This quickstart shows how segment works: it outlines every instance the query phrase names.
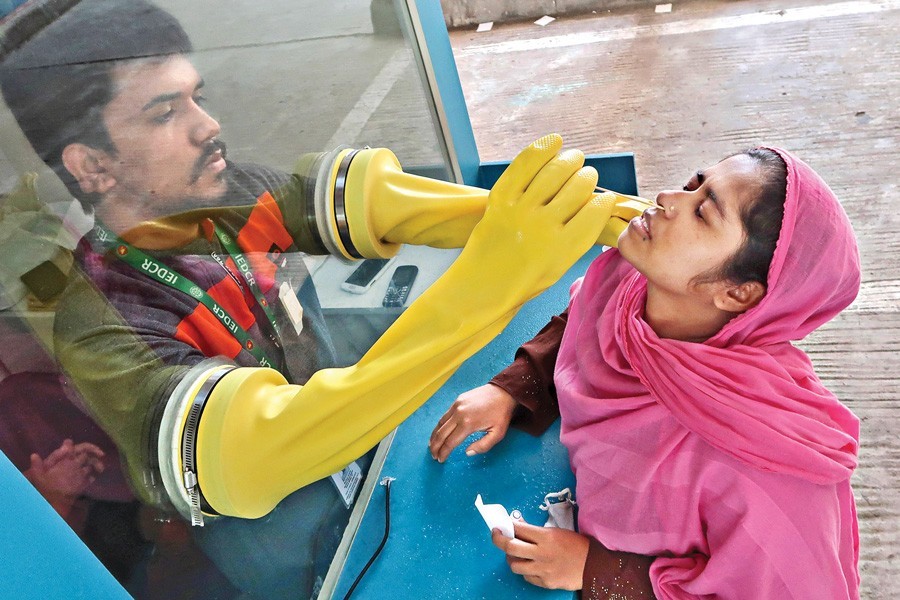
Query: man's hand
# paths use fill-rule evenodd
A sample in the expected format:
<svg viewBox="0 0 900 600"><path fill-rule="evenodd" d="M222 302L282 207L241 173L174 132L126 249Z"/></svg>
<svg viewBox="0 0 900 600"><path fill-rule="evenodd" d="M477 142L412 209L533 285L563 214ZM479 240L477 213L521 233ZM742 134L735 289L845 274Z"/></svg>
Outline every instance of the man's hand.
<svg viewBox="0 0 900 600"><path fill-rule="evenodd" d="M477 431L485 431L487 434L467 447L466 455L484 454L504 438L517 403L510 394L501 388L490 384L482 386L461 394L439 421L432 433L429 444L432 457L443 463L455 447L471 434Z"/></svg>
<svg viewBox="0 0 900 600"><path fill-rule="evenodd" d="M507 555L507 562L514 573L521 575L531 584L550 589L580 590L582 586L582 578L590 544L589 540L586 536L572 531L551 527L539 527L520 521L514 521L515 538L504 537L496 528L492 533L492 542Z"/></svg>

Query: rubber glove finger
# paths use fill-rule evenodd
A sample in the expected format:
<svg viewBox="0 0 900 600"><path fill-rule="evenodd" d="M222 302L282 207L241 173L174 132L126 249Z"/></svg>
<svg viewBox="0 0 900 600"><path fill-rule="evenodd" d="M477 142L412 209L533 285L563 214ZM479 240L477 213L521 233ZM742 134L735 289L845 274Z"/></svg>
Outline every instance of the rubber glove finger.
<svg viewBox="0 0 900 600"><path fill-rule="evenodd" d="M568 223L566 227L577 240L584 236L589 236L591 245L598 238L610 219L614 204L614 196L605 194L600 194L592 197Z"/></svg>
<svg viewBox="0 0 900 600"><path fill-rule="evenodd" d="M572 175L552 200L549 206L559 218L559 222L564 224L569 222L583 207L591 201L594 195L593 191L598 175L595 169L591 167L582 167Z"/></svg>
<svg viewBox="0 0 900 600"><path fill-rule="evenodd" d="M594 189L599 192L616 194L616 207L612 214L623 219L628 220L643 213L646 209L658 206L656 202L642 197L621 193L598 186Z"/></svg>
<svg viewBox="0 0 900 600"><path fill-rule="evenodd" d="M523 194L540 170L557 155L562 146L562 138L557 134L550 134L537 140L524 149L512 162L503 173L491 190L490 197L495 200L511 201L517 199Z"/></svg>
<svg viewBox="0 0 900 600"><path fill-rule="evenodd" d="M613 247L617 247L619 238L628 226L629 222L613 215L609 220L598 238L597 243L604 246Z"/></svg>
<svg viewBox="0 0 900 600"><path fill-rule="evenodd" d="M584 164L584 156L581 151L573 149L562 152L546 164L535 177L523 195L519 203L528 206L541 206L550 203L567 182Z"/></svg>
<svg viewBox="0 0 900 600"><path fill-rule="evenodd" d="M656 205L647 200L624 196L613 192L616 196L616 203L612 213L613 215L627 222L633 218L642 214L646 210Z"/></svg>

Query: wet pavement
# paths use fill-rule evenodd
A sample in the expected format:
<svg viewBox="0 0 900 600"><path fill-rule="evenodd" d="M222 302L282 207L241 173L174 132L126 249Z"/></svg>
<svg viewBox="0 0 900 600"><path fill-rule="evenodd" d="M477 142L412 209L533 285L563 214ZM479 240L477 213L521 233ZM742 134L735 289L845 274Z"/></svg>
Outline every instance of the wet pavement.
<svg viewBox="0 0 900 600"><path fill-rule="evenodd" d="M475 33L474 27L450 33L482 161L508 159L535 138L552 131L562 134L567 146L593 153L629 151L635 154L641 193L649 196L682 183L695 170L737 151L764 143L793 150L822 174L844 204L858 235L863 265L862 292L851 308L799 344L810 355L821 378L862 420L860 466L853 477L860 522L863 599L893 598L900 579L900 402L900 212L897 208L900 129L900 79L900 2L824 2L784 1L674 2L671 14L656 14L653 5L577 17L561 17L544 28L530 23L497 25L488 33Z"/></svg>

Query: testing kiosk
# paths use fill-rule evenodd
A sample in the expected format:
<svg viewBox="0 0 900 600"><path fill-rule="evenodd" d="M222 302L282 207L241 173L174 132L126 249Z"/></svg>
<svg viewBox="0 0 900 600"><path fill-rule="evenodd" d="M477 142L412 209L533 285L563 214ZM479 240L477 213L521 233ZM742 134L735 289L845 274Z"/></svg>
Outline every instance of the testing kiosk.
<svg viewBox="0 0 900 600"><path fill-rule="evenodd" d="M427 0L363 0L331 6L327 3L269 0L226 14L214 0L185 3L162 0L157 3L180 19L195 41L195 61L213 98L217 88L228 92L214 101L231 153L252 155L254 161L287 169L296 154L348 145L389 147L400 157L407 172L489 189L508 163L480 161L439 2ZM387 487L378 483L392 477L390 506L391 532L384 549L353 592L357 598L571 598L571 593L540 590L511 573L473 506L475 495L520 510L527 521L540 524L547 518L538 508L545 494L574 486L565 451L558 441L558 426L537 439L514 430L490 454L467 458L458 450L441 466L426 451L430 430L457 395L486 381L511 360L514 350L566 305L568 288L599 250L595 248L549 290L528 304L499 337L472 358L420 409L370 453L371 462L336 551L314 592L319 599L343 598L381 541L385 525ZM126 598L149 589L147 582L124 587L4 454L0 454L0 596L22 598ZM403 310L381 305L390 274L360 295L348 295L339 286L355 265L332 257L308 262L340 358L348 364L365 351ZM0 384L18 374L53 369L30 338L51 337L53 309L39 306L42 331L28 331L7 319L10 308L29 302L24 292L0 310ZM438 277L459 252L405 247L396 262L420 268L410 301ZM628 194L638 194L631 154L589 156L587 163L598 168L601 186ZM11 21L50 13L78 0L33 0L7 5L0 32L8 33ZM0 172L3 193L10 189L28 162L8 140L12 127L5 117ZM207 587L208 598L250 597L225 584ZM3 36L3 49L26 41ZM259 94L277 83L283 90ZM152 553L137 562L153 561Z"/></svg>

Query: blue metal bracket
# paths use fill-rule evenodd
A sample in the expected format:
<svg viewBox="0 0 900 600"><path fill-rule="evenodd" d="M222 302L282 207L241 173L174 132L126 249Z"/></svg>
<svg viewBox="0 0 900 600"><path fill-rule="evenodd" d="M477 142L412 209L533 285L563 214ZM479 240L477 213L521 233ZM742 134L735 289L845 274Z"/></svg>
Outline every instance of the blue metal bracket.
<svg viewBox="0 0 900 600"><path fill-rule="evenodd" d="M618 153L616 154L594 155L586 156L585 165L594 167L599 172L599 180L598 185L624 194L637 195L638 190L633 153ZM508 165L510 161L484 162L480 168L477 186L490 189Z"/></svg>

